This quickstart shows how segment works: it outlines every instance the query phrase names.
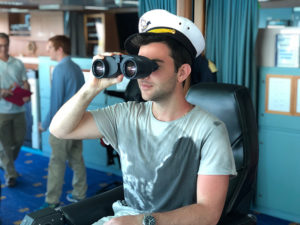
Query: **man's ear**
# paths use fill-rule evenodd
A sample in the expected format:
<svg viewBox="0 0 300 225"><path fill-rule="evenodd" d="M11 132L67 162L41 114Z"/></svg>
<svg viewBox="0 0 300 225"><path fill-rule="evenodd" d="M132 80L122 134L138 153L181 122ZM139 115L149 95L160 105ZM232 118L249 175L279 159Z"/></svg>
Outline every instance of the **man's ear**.
<svg viewBox="0 0 300 225"><path fill-rule="evenodd" d="M58 51L63 54L64 52L62 47L58 47L57 51Z"/></svg>
<svg viewBox="0 0 300 225"><path fill-rule="evenodd" d="M190 74L191 72L191 66L188 64L182 64L179 68L177 74L177 78L178 82L182 83L183 82L185 81Z"/></svg>

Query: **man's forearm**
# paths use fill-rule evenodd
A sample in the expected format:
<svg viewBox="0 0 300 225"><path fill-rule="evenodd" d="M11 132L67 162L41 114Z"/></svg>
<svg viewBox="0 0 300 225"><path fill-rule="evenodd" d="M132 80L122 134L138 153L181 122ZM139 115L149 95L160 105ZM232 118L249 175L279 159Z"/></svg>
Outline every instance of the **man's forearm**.
<svg viewBox="0 0 300 225"><path fill-rule="evenodd" d="M106 88L110 86L118 83L122 81L124 75L119 75L118 77L112 78L108 78L98 79L93 77L83 85L81 89L67 102L63 105L53 118L50 127L50 132L55 136L59 138L68 139L89 139L102 137L90 112L86 112L86 109L95 96L97 95Z"/></svg>
<svg viewBox="0 0 300 225"><path fill-rule="evenodd" d="M77 93L60 108L53 118L51 122L49 130L54 135L59 138L65 138L67 139L79 124L81 121L85 113L88 106L93 99L99 92L94 91L90 90L86 83Z"/></svg>
<svg viewBox="0 0 300 225"><path fill-rule="evenodd" d="M215 208L211 206L199 204L192 204L178 209L166 212L158 213L154 213L150 214L156 219L156 225L214 225L218 223L222 210L220 206ZM144 215L140 214L139 215L115 217L109 221L103 224L108 225L113 225L120 224L124 225L128 224L137 225L142 225L143 221Z"/></svg>
<svg viewBox="0 0 300 225"><path fill-rule="evenodd" d="M156 225L214 225L218 223L222 210L214 208L210 208L209 206L204 206L200 204L195 204L187 206L175 210L161 213L156 213L152 214L155 218L157 222L156 221Z"/></svg>

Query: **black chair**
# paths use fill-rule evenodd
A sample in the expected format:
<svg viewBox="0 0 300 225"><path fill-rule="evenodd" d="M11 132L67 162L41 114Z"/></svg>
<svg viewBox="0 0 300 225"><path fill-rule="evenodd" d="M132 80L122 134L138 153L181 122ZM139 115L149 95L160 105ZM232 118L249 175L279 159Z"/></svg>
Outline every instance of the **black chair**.
<svg viewBox="0 0 300 225"><path fill-rule="evenodd" d="M256 219L253 215L249 214L251 201L253 200L256 184L256 178L258 159L258 138L256 118L248 89L242 86L216 83L200 83L191 87L187 94L186 99L191 103L199 106L215 115L219 118L226 124L229 134L235 160L238 175L230 179L229 188L225 205L219 224L220 225L251 225L256 224ZM78 203L71 204L51 211L60 217L61 223L51 223L48 216L47 222L43 223L43 218L30 214L25 217L22 224L68 224L77 225L90 224L107 215L112 215L112 203L123 198L123 188L120 186L109 191L84 200ZM45 212L41 210L40 214Z"/></svg>
<svg viewBox="0 0 300 225"><path fill-rule="evenodd" d="M256 224L256 218L249 213L250 206L255 194L256 184L256 179L258 160L258 138L257 123L255 113L250 94L247 88L243 86L227 84L200 83L191 87L187 94L186 99L192 104L197 105L216 116L226 124L235 160L238 175L230 180L229 189L227 195L226 203L219 224L226 225L245 225Z"/></svg>

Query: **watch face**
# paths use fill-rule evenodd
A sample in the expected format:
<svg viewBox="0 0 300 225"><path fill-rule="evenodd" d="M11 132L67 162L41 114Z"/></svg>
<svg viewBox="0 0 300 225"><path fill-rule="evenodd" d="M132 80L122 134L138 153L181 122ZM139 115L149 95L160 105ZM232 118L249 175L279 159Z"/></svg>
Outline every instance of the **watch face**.
<svg viewBox="0 0 300 225"><path fill-rule="evenodd" d="M144 224L147 225L155 225L156 223L156 221L154 217L150 215L146 215L144 218Z"/></svg>

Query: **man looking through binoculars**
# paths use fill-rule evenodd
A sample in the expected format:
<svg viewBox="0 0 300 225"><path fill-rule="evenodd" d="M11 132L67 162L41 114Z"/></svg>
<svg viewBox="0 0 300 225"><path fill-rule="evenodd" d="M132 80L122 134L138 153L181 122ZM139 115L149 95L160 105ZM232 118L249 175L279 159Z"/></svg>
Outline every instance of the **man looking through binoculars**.
<svg viewBox="0 0 300 225"><path fill-rule="evenodd" d="M199 29L188 19L174 15L164 10L153 10L144 14L139 20L139 33L129 37L125 43L126 50L131 54L145 57L157 64L147 76L137 79L143 99L147 101L143 103L128 102L93 111L85 111L93 98L106 88L122 81L123 74L110 78L100 78L92 77L58 112L51 122L50 132L59 138L78 139L102 138L114 148L120 155L124 186L124 201L118 201L113 204L115 214L101 219L94 224L117 225L123 225L127 224L136 225L153 225L216 224L220 218L226 197L230 175L236 175L235 165L225 125L220 121L197 106L192 105L186 101L182 84L190 74L192 61L204 50L204 39Z"/></svg>

